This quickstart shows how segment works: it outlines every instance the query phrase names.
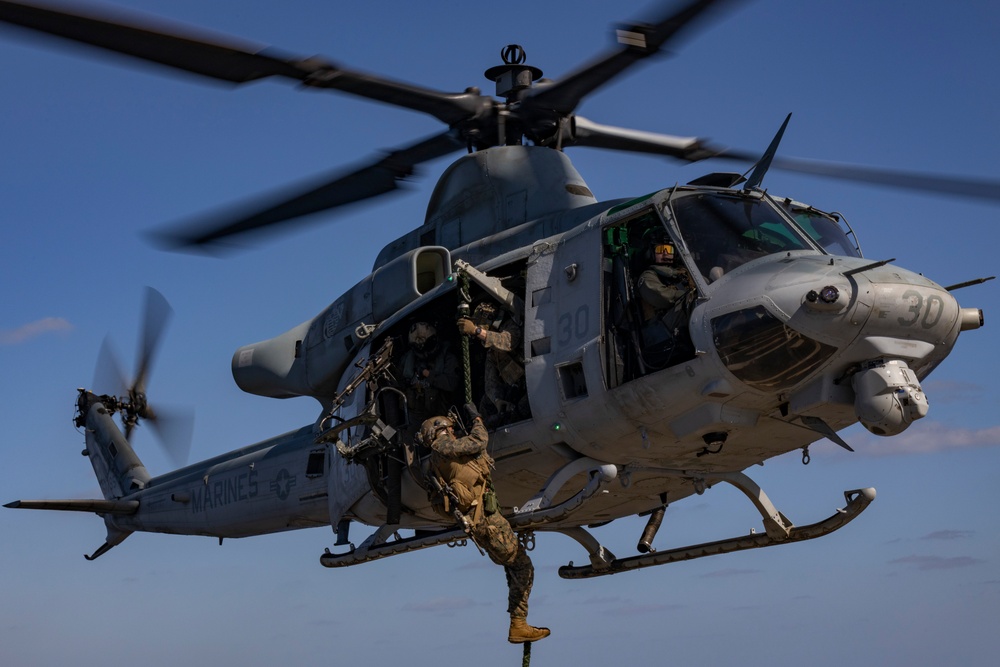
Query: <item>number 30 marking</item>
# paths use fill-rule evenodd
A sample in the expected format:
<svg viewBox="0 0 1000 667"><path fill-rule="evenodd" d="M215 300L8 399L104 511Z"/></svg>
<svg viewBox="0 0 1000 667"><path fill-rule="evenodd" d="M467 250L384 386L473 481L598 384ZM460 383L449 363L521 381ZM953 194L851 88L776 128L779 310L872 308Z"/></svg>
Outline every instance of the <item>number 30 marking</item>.
<svg viewBox="0 0 1000 667"><path fill-rule="evenodd" d="M581 339L585 337L589 328L589 310L587 305L582 305L573 313L564 313L559 317L557 329L558 329L558 343L561 345L569 344L573 339Z"/></svg>
<svg viewBox="0 0 1000 667"><path fill-rule="evenodd" d="M921 323L922 327L928 329L933 328L939 322L944 310L944 301L938 296L933 294L927 297L925 305L923 297L920 293L914 290L908 290L901 295L904 301L910 300L910 305L906 310L912 314L912 318L899 317L898 321L901 326L912 326L920 320L922 310L926 304Z"/></svg>

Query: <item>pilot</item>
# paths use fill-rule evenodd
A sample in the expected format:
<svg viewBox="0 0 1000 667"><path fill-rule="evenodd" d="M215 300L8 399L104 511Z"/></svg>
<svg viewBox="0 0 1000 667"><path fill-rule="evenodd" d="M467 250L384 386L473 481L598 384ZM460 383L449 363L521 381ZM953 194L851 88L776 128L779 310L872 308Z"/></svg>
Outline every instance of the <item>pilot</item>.
<svg viewBox="0 0 1000 667"><path fill-rule="evenodd" d="M408 435L413 436L424 420L436 414L446 414L454 402L455 393L460 383L460 363L458 357L449 350L449 342L439 340L436 328L425 320L412 323L408 333L409 346L399 363L398 376L407 400L409 430Z"/></svg>
<svg viewBox="0 0 1000 667"><path fill-rule="evenodd" d="M471 319L461 317L457 323L459 333L477 339L487 351L484 379L484 396L478 408L486 414L486 419L490 428L528 418L527 393L525 388L523 359L517 351L522 339L521 328L513 319L498 310L494 303L484 301L476 306Z"/></svg>
<svg viewBox="0 0 1000 667"><path fill-rule="evenodd" d="M675 246L668 237L657 235L650 240L649 255L652 262L637 280L637 291L641 299L643 322L642 335L647 361L653 365L664 366L678 347L690 347L686 333L689 301L693 294L690 277L686 269L677 263Z"/></svg>
<svg viewBox="0 0 1000 667"><path fill-rule="evenodd" d="M463 437L456 437L453 420L446 416L433 417L423 422L419 435L419 441L431 449L430 467L443 486L449 486L452 492L451 496L442 496L439 506L452 519L450 504L454 501L468 522L470 536L489 556L493 562L504 567L508 586L508 611L510 618L508 641L516 644L536 641L550 635L550 629L527 625L528 601L533 584L534 570L531 559L499 508L490 473L494 462L487 451L488 435L481 417L473 404L464 405L473 422L471 432Z"/></svg>

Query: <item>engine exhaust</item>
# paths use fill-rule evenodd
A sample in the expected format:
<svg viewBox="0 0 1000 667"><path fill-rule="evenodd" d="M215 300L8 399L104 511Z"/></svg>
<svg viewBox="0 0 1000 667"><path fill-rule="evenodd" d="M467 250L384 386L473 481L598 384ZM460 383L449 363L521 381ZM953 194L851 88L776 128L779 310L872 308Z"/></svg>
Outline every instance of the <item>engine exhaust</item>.
<svg viewBox="0 0 1000 667"><path fill-rule="evenodd" d="M652 512L644 529L636 548L641 553L648 553L656 551L651 545L662 523L666 508L666 503Z"/></svg>

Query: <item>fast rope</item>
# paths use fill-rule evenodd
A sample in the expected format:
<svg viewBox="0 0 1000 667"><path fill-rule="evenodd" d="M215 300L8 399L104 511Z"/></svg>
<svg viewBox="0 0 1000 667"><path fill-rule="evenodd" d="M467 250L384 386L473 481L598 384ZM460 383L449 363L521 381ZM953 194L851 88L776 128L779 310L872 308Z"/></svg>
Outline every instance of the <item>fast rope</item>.
<svg viewBox="0 0 1000 667"><path fill-rule="evenodd" d="M529 667L530 663L531 649L532 642L525 642L523 645L523 650L522 667Z"/></svg>
<svg viewBox="0 0 1000 667"><path fill-rule="evenodd" d="M468 336L462 334L461 341L463 363L464 385L465 404L472 403L472 386L470 352L470 341ZM463 271L459 271L460 287L460 301L457 311L457 319L469 318L471 314L470 303L471 305L471 297L469 293L469 280L468 275Z"/></svg>

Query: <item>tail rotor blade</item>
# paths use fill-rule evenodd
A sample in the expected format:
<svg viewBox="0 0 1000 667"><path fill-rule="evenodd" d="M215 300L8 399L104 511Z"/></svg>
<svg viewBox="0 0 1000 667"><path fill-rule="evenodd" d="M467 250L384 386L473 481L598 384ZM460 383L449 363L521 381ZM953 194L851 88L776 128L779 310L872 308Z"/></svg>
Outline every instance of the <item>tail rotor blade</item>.
<svg viewBox="0 0 1000 667"><path fill-rule="evenodd" d="M119 396L127 393L129 384L109 335L105 337L99 353L94 376L93 387L94 393Z"/></svg>
<svg viewBox="0 0 1000 667"><path fill-rule="evenodd" d="M158 407L155 414L146 420L151 424L161 446L174 465L181 468L187 464L192 442L194 415L193 411L176 408L163 409Z"/></svg>
<svg viewBox="0 0 1000 667"><path fill-rule="evenodd" d="M149 372L163 334L173 311L161 293L151 287L147 287L145 292L143 326L139 347L137 354L136 375L131 389L136 392L144 393Z"/></svg>

